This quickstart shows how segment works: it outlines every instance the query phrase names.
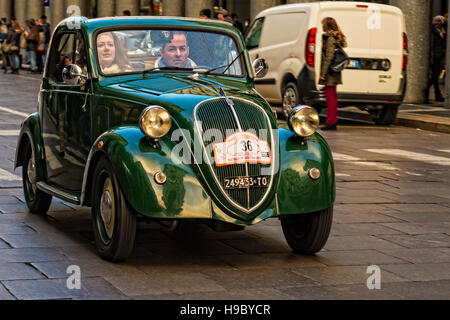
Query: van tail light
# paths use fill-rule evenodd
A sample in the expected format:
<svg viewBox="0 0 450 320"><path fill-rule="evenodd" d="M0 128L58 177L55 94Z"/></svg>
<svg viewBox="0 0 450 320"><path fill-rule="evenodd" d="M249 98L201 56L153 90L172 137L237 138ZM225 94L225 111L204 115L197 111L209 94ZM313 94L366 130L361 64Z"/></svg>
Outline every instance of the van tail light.
<svg viewBox="0 0 450 320"><path fill-rule="evenodd" d="M405 71L407 67L408 57L407 59L408 53L408 42L406 33L403 33L403 56L402 67L402 71Z"/></svg>
<svg viewBox="0 0 450 320"><path fill-rule="evenodd" d="M316 40L317 28L313 28L308 31L308 32L306 40L305 53L305 60L307 65L311 67L315 67L315 58L316 44Z"/></svg>

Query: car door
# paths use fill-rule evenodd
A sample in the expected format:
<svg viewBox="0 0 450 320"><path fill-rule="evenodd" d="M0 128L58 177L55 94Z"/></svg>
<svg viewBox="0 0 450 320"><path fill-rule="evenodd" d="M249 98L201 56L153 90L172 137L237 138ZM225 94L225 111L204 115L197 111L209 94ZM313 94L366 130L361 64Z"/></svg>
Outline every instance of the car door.
<svg viewBox="0 0 450 320"><path fill-rule="evenodd" d="M47 95L43 108L43 137L46 157L47 177L48 182L62 188L74 191L81 191L84 170L92 140L91 127L90 80L82 78L75 84L69 84L65 82L62 76L64 68L72 64L77 64L85 75L89 74L89 69L85 43L81 31L63 30L56 34L56 42L52 47L47 68L48 70Z"/></svg>

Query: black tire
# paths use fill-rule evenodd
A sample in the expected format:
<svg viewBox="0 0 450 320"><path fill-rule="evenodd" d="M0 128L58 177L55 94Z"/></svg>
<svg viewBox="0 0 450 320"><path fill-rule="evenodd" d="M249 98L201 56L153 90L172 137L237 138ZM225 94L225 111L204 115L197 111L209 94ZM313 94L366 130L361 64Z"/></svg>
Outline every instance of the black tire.
<svg viewBox="0 0 450 320"><path fill-rule="evenodd" d="M284 235L287 242L294 252L304 254L313 254L321 250L327 241L331 229L333 213L333 207L317 212L305 214L300 214L281 217L281 223Z"/></svg>
<svg viewBox="0 0 450 320"><path fill-rule="evenodd" d="M282 91L282 110L283 116L287 119L291 110L300 104L300 98L298 89L295 83L293 82L288 82L284 87Z"/></svg>
<svg viewBox="0 0 450 320"><path fill-rule="evenodd" d="M390 125L395 121L398 111L398 106L383 106L381 110L375 114L373 119L376 124L379 125Z"/></svg>
<svg viewBox="0 0 450 320"><path fill-rule="evenodd" d="M31 144L27 141L22 154L22 175L24 196L28 207L30 212L36 214L46 214L50 206L52 200L52 196L38 189L36 185L36 176L34 162L34 157Z"/></svg>
<svg viewBox="0 0 450 320"><path fill-rule="evenodd" d="M114 262L123 261L130 255L133 250L136 232L136 214L130 207L125 198L111 164L107 158L103 157L99 161L94 172L92 195L92 210L91 208L94 237L98 253L103 259ZM105 217L102 217L102 210Z"/></svg>

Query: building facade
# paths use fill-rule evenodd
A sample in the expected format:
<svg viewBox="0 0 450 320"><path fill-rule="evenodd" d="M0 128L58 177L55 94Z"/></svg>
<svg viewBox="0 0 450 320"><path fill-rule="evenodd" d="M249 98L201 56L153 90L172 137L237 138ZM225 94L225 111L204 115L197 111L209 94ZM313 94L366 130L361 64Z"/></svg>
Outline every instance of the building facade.
<svg viewBox="0 0 450 320"><path fill-rule="evenodd" d="M47 0L48 6L44 6L44 0L0 0L0 17L16 17L21 24L28 18L38 18L44 14L48 17L49 22L53 26L66 17L75 14L90 17L100 17L122 15L124 10L129 10L132 15L160 15L198 17L200 10L208 8L214 11L225 8L229 13L235 12L239 15L241 22L249 22L258 12L276 5L307 2L311 2L314 0ZM369 2L388 4L400 7L405 15L409 46L408 86L405 102L420 103L424 101L428 86L427 82L429 69L429 48L431 19L433 15L448 13L448 0L374 0Z"/></svg>

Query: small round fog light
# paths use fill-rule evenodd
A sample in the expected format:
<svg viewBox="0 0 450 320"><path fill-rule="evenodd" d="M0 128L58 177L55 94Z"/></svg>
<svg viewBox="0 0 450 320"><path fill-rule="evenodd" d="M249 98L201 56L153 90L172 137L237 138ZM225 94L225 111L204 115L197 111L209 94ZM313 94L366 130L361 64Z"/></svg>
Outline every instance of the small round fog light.
<svg viewBox="0 0 450 320"><path fill-rule="evenodd" d="M154 178L155 182L161 185L165 183L167 179L166 175L165 174L161 172L157 172L154 176Z"/></svg>
<svg viewBox="0 0 450 320"><path fill-rule="evenodd" d="M309 173L309 175L311 179L316 180L320 178L320 170L316 168L311 168L308 173Z"/></svg>

